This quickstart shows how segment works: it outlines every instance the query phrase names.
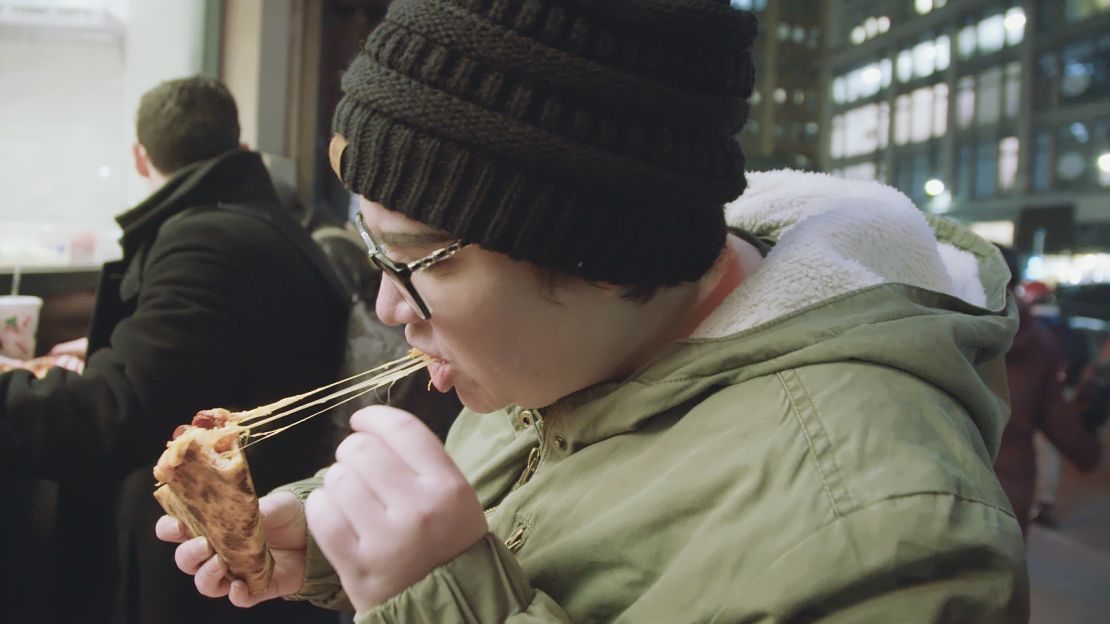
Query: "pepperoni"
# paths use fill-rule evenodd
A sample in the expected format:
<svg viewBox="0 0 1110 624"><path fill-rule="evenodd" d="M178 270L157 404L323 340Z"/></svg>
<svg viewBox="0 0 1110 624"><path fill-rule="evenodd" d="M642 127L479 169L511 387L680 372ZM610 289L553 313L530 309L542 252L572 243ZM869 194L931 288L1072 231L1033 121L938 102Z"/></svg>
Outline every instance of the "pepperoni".
<svg viewBox="0 0 1110 624"><path fill-rule="evenodd" d="M224 426L228 421L229 411L219 408L198 411L194 419L193 424L207 429Z"/></svg>
<svg viewBox="0 0 1110 624"><path fill-rule="evenodd" d="M190 425L179 425L174 431L171 439L174 440L181 436L183 434L190 428Z"/></svg>
<svg viewBox="0 0 1110 624"><path fill-rule="evenodd" d="M213 447L216 452L223 453L231 451L239 434L235 433L223 437L216 441Z"/></svg>

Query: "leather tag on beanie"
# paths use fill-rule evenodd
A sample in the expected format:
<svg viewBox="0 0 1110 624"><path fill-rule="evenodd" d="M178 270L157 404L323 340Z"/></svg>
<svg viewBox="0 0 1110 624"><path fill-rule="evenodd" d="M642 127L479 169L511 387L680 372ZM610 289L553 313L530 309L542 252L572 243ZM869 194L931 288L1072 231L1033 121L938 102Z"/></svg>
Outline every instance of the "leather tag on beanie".
<svg viewBox="0 0 1110 624"><path fill-rule="evenodd" d="M328 152L329 160L333 171L341 182L343 182L342 163L342 158L348 144L347 139L339 134L334 134L330 142Z"/></svg>

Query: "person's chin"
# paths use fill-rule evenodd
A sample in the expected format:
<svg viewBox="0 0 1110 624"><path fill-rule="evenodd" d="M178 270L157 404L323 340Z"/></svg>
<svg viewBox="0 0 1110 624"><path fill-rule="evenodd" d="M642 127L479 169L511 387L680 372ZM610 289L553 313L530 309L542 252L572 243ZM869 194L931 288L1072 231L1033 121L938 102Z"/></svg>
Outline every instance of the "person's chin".
<svg viewBox="0 0 1110 624"><path fill-rule="evenodd" d="M497 401L482 392L474 392L471 390L472 386L467 383L456 383L455 389L460 402L468 409L474 412L484 414L498 411L508 406L508 403L504 401Z"/></svg>

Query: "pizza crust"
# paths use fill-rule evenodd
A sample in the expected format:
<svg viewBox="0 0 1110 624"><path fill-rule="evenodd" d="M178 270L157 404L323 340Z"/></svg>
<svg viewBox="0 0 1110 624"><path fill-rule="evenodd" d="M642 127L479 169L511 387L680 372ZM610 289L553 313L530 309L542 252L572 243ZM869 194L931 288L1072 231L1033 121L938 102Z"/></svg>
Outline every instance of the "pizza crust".
<svg viewBox="0 0 1110 624"><path fill-rule="evenodd" d="M204 535L227 567L229 578L245 580L250 594L261 594L269 588L275 562L265 541L257 498L245 457L236 439L230 452L218 453L213 450L211 441L219 438L219 429L192 429L170 443L155 469L155 477L164 484L155 490L155 497L167 513L180 521L192 536Z"/></svg>

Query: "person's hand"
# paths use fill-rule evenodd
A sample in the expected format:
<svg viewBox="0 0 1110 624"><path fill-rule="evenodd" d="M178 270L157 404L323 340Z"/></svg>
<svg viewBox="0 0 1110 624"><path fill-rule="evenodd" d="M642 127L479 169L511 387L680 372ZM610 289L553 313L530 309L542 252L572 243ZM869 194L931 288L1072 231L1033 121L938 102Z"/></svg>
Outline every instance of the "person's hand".
<svg viewBox="0 0 1110 624"><path fill-rule="evenodd" d="M80 338L73 340L60 343L51 348L50 355L69 355L81 359L85 359L88 346L88 338Z"/></svg>
<svg viewBox="0 0 1110 624"><path fill-rule="evenodd" d="M303 503L291 492L278 492L259 498L259 504L262 515L262 528L275 562L275 566L271 585L265 593L258 595L249 595L245 581L228 579L226 566L214 552L204 537L188 539L180 523L170 516L161 516L156 525L156 534L160 540L182 544L175 550L175 561L182 571L193 576L199 592L203 595L215 598L226 596L236 606L249 607L263 601L298 592L302 586L305 568L307 533Z"/></svg>
<svg viewBox="0 0 1110 624"><path fill-rule="evenodd" d="M327 471L323 487L314 491L306 501L307 522L317 543L336 571L352 605L361 613L382 603L419 581L437 566L446 563L480 540L489 531L478 496L446 453L437 437L410 413L384 406L374 406L359 411L350 419L353 432L337 449L337 462Z"/></svg>

